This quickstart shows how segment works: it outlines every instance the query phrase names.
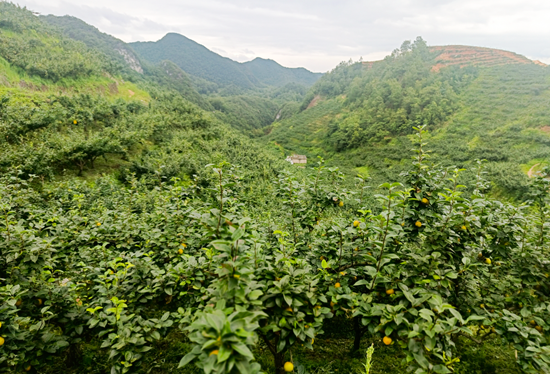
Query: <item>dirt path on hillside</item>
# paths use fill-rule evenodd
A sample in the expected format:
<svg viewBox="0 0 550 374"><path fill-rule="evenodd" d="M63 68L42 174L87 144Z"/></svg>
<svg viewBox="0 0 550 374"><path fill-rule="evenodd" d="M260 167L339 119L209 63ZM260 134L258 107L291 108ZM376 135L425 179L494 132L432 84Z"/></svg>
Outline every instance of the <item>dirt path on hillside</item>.
<svg viewBox="0 0 550 374"><path fill-rule="evenodd" d="M536 163L538 164L533 165L528 172L528 177L531 178L533 177L534 169L536 167L539 165L540 165L540 163Z"/></svg>

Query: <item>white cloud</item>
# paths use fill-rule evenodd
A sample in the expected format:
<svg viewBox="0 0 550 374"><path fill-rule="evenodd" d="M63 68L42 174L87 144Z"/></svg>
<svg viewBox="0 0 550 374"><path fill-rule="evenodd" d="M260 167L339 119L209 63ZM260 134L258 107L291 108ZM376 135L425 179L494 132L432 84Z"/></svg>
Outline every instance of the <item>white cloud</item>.
<svg viewBox="0 0 550 374"><path fill-rule="evenodd" d="M459 44L482 46L509 50L550 63L550 3L546 0L414 0L277 0L162 0L150 1L128 0L96 0L92 3L87 0L18 0L19 4L44 14L73 15L125 41L158 40L168 32L178 32L225 56L241 61L261 57L273 59L286 66L303 66L314 71L328 71L342 61L350 58L379 59L402 43L420 35L432 45Z"/></svg>

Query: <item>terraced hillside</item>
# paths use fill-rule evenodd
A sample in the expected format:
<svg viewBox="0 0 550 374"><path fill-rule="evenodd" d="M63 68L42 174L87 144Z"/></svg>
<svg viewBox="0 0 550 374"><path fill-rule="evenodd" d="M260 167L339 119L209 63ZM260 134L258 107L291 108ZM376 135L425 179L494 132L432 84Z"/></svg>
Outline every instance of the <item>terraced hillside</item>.
<svg viewBox="0 0 550 374"><path fill-rule="evenodd" d="M516 64L523 64L527 65L535 63L522 55L511 52L497 49L456 45L449 45L447 46L436 46L430 47L430 51L436 53L435 64L432 68L433 71L438 71L444 67L457 65L461 67L466 66L490 66Z"/></svg>
<svg viewBox="0 0 550 374"><path fill-rule="evenodd" d="M433 53L434 57L432 71L438 72L442 67L455 66L463 67L468 66L491 66L517 64L521 64L525 65L534 64L541 66L548 66L537 60L531 60L523 56L513 52L498 49L459 45L446 45L444 46L430 46L429 51ZM369 69L378 63L382 62L382 60L377 61L362 61L363 66Z"/></svg>

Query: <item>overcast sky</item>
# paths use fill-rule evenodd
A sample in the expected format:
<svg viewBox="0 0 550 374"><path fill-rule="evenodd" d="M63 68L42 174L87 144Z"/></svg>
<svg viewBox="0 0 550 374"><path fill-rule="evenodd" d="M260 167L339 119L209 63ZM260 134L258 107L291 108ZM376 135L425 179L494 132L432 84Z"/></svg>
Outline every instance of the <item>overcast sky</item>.
<svg viewBox="0 0 550 374"><path fill-rule="evenodd" d="M41 14L71 15L127 42L138 41L156 41L169 32L180 33L224 56L243 62L258 57L271 58L288 67L305 67L313 71L324 72L330 70L342 61L352 59L374 60L383 58L404 41L421 36L431 45L458 44L488 47L509 50L550 64L550 0L301 0L86 0L11 0Z"/></svg>

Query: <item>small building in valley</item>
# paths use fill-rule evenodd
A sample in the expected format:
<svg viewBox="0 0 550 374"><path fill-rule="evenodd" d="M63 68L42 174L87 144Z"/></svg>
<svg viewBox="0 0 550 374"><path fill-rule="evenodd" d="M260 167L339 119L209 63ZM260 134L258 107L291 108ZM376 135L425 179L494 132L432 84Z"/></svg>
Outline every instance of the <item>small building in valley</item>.
<svg viewBox="0 0 550 374"><path fill-rule="evenodd" d="M302 166L306 164L307 164L307 157L304 155L293 155L287 157L286 160L292 164L301 164Z"/></svg>

